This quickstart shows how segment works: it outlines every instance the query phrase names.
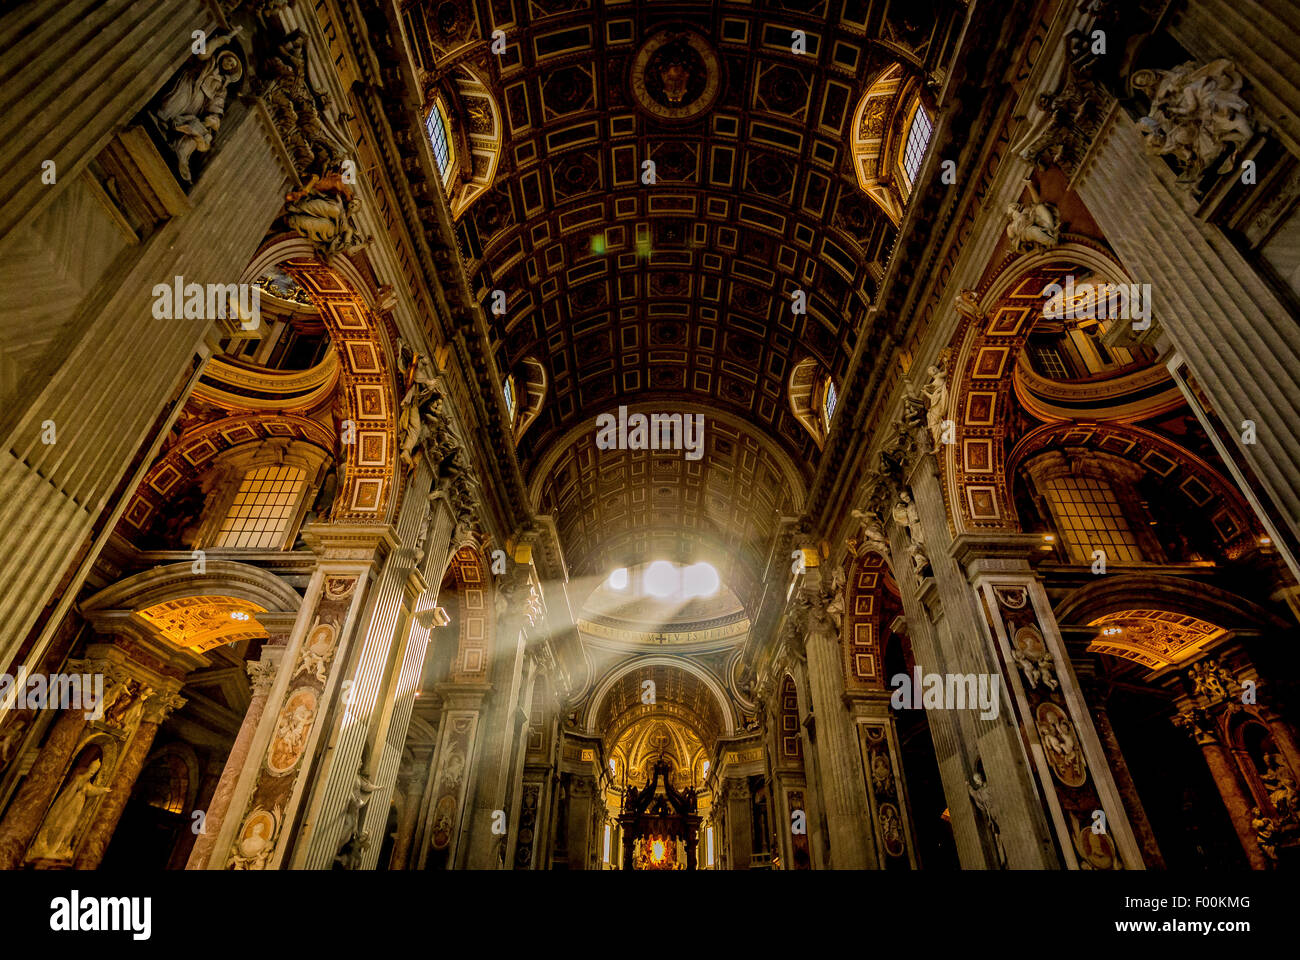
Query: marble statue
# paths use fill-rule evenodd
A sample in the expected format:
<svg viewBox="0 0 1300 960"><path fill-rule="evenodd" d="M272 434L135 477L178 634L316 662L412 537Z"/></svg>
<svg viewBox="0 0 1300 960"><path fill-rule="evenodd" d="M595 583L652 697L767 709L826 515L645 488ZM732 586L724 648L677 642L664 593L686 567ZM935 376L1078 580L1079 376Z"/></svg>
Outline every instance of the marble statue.
<svg viewBox="0 0 1300 960"><path fill-rule="evenodd" d="M289 227L311 242L322 260L328 261L338 254L359 248L370 242L371 237L363 237L356 218L361 203L339 172L331 172L323 177L315 175L299 190L286 194L285 218Z"/></svg>
<svg viewBox="0 0 1300 960"><path fill-rule="evenodd" d="M1217 703L1230 698L1229 689L1233 682L1231 675L1215 660L1203 660L1192 665L1188 671L1188 676L1192 681L1195 695L1206 697L1211 703Z"/></svg>
<svg viewBox="0 0 1300 960"><path fill-rule="evenodd" d="M1009 864L1001 836L994 799L985 777L981 772L975 771L968 782L968 792L984 820L993 841L999 867L1005 869Z"/></svg>
<svg viewBox="0 0 1300 960"><path fill-rule="evenodd" d="M371 794L380 786L358 772L345 810L342 815L345 823L344 838L334 859L335 865L343 869L355 870L360 868L363 855L370 845L370 833L361 829L365 821L365 813Z"/></svg>
<svg viewBox="0 0 1300 960"><path fill-rule="evenodd" d="M109 793L112 788L96 786L93 781L101 766L101 760L97 758L70 780L49 808L29 854L29 859L67 859L73 856L72 842L73 837L87 802L92 798Z"/></svg>
<svg viewBox="0 0 1300 960"><path fill-rule="evenodd" d="M890 553L890 546L880 516L873 511L852 510L850 515L861 523L861 551L875 551L888 560Z"/></svg>
<svg viewBox="0 0 1300 960"><path fill-rule="evenodd" d="M1269 861L1275 865L1277 861L1276 842L1274 835L1276 831L1276 825L1272 818L1264 816L1260 807L1256 806L1252 809L1251 827L1256 832L1256 842Z"/></svg>
<svg viewBox="0 0 1300 960"><path fill-rule="evenodd" d="M121 729L129 734L138 726L143 716L147 700L154 693L153 688L147 685L142 685L137 693L136 697L122 718Z"/></svg>
<svg viewBox="0 0 1300 960"><path fill-rule="evenodd" d="M902 490L892 509L892 515L895 522L907 532L909 543L907 548L909 560L918 579L923 578L931 565L925 549L919 511L908 490Z"/></svg>
<svg viewBox="0 0 1300 960"><path fill-rule="evenodd" d="M1260 774L1261 779L1268 793L1269 801L1283 822L1295 822L1300 820L1300 794L1297 790L1296 780L1284 763L1280 755L1273 754L1264 758L1268 768Z"/></svg>
<svg viewBox="0 0 1300 960"><path fill-rule="evenodd" d="M1011 202L1006 209L1009 220L1006 232L1016 253L1026 253L1052 248L1058 245L1061 227L1061 220L1057 208L1052 204L1041 201L1035 195L1028 204Z"/></svg>
<svg viewBox="0 0 1300 960"><path fill-rule="evenodd" d="M926 369L929 380L922 390L927 409L926 418L927 427L933 447L936 451L940 448L949 399L946 364L941 362L937 365L931 365Z"/></svg>
<svg viewBox="0 0 1300 960"><path fill-rule="evenodd" d="M215 35L208 44L205 53L199 55L181 71L155 111L151 115L168 140L168 144L174 155L179 176L187 184L194 182L190 163L194 152L208 152L223 119L228 87L242 78L244 69L239 57L228 45L239 31Z"/></svg>
<svg viewBox="0 0 1300 960"><path fill-rule="evenodd" d="M1230 147L1230 153L1214 172L1224 174L1233 169L1238 152L1255 134L1252 106L1240 95L1246 80L1231 60L1220 58L1203 65L1190 61L1170 70L1149 69L1136 71L1131 80L1134 89L1147 95L1151 103L1150 112L1137 122L1150 154L1171 157L1184 182L1198 180Z"/></svg>

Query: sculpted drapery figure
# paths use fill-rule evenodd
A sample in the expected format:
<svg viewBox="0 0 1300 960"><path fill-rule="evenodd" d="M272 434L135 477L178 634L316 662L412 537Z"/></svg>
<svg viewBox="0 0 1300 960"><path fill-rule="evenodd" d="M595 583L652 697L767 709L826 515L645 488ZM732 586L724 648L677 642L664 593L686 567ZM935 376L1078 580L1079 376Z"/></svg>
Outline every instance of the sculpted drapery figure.
<svg viewBox="0 0 1300 960"><path fill-rule="evenodd" d="M949 400L949 390L947 380L946 362L941 361L936 365L931 365L926 369L930 380L921 391L927 406L927 427L934 449L938 451L943 438L945 418Z"/></svg>
<svg viewBox="0 0 1300 960"><path fill-rule="evenodd" d="M1059 212L1055 205L1042 201L1032 182L1028 182L1031 202L1023 204L1016 202L1009 203L1006 209L1009 220L1006 233L1017 253L1026 253L1054 247L1059 243L1061 220Z"/></svg>
<svg viewBox="0 0 1300 960"><path fill-rule="evenodd" d="M893 520L906 531L909 541L908 553L914 572L918 578L924 577L931 565L925 550L919 511L909 491L905 489L900 492L892 511Z"/></svg>
<svg viewBox="0 0 1300 960"><path fill-rule="evenodd" d="M336 255L365 245L371 238L362 236L355 218L361 203L339 172L332 172L322 177L314 175L301 190L293 191L286 195L285 218L288 226L304 237L311 241L321 259L327 261Z"/></svg>
<svg viewBox="0 0 1300 960"><path fill-rule="evenodd" d="M204 51L183 69L152 115L174 154L179 175L186 184L193 182L190 164L194 152L208 152L224 117L227 88L243 76L243 65L238 55L228 47L238 30L213 36Z"/></svg>
<svg viewBox="0 0 1300 960"><path fill-rule="evenodd" d="M984 819L994 844L999 867L1005 869L1008 864L1005 848L1002 841L994 799L984 776L981 772L975 771L968 783L968 790L973 802Z"/></svg>
<svg viewBox="0 0 1300 960"><path fill-rule="evenodd" d="M110 792L110 788L97 786L93 781L101 766L101 760L97 758L70 780L52 804L31 848L30 858L65 859L73 856L72 839L86 804L90 799Z"/></svg>
<svg viewBox="0 0 1300 960"><path fill-rule="evenodd" d="M1184 181L1196 181L1230 147L1231 151L1215 172L1224 174L1232 170L1237 153L1255 135L1252 106L1240 95L1245 83L1243 75L1230 60L1220 58L1203 65L1190 61L1170 70L1139 70L1133 74L1131 82L1134 89L1147 95L1152 103L1149 114L1139 120L1139 128L1145 139L1147 150L1153 155L1170 157Z"/></svg>

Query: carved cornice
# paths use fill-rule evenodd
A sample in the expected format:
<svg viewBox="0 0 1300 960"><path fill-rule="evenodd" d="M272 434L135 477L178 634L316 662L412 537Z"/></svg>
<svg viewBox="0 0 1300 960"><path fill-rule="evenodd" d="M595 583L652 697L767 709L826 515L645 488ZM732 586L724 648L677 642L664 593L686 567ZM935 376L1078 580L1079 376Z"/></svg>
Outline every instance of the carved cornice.
<svg viewBox="0 0 1300 960"><path fill-rule="evenodd" d="M399 39L402 35L395 5L386 7L387 29L377 29L375 21L364 21L356 4L339 4L347 40L364 76L377 73L369 85L357 88L356 96L360 117L371 130L370 144L382 168L381 175L394 200L393 211L399 221L389 228L402 230L412 249L423 290L414 291L435 324L434 342L451 348L457 381L450 391L452 402L466 414L462 422L471 460L482 481L483 522L492 539L502 542L511 531L534 520L520 469L485 320L468 283L447 204L421 121L421 95L410 55ZM545 576L565 576L556 549L542 549Z"/></svg>

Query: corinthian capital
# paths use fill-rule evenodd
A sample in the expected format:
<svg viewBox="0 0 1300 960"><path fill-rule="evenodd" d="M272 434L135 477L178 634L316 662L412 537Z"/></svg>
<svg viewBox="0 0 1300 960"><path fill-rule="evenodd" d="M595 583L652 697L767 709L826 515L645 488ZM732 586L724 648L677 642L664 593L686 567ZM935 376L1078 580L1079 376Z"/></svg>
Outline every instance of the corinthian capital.
<svg viewBox="0 0 1300 960"><path fill-rule="evenodd" d="M1189 707L1185 707L1171 719L1172 724L1192 736L1198 747L1217 742L1217 737L1214 732L1212 725L1202 711Z"/></svg>
<svg viewBox="0 0 1300 960"><path fill-rule="evenodd" d="M153 696L145 704L143 717L145 721L159 725L173 712L184 706L187 700L174 693L163 692Z"/></svg>

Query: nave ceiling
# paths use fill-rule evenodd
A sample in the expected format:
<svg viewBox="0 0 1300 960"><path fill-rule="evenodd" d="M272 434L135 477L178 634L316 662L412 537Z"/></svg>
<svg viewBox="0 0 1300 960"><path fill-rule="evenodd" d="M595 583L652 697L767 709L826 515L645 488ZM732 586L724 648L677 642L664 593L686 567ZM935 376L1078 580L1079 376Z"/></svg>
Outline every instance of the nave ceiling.
<svg viewBox="0 0 1300 960"><path fill-rule="evenodd" d="M891 219L859 186L850 149L862 94L888 68L929 79L965 6L955 1L823 0L819 2L596 4L575 0L449 0L406 6L403 19L422 71L427 110L442 102L453 115L451 148L468 156L447 191L456 200L493 169L492 183L460 213L457 233L488 322L502 376L535 381L532 363L545 371L546 394L540 412L516 445L538 512L555 513L571 574L597 577L613 566L658 557L711 560L748 608L756 605L769 549L782 517L797 517L819 456L818 443L792 413L788 390L794 365L809 360L838 383L849 367L896 235ZM622 406L645 412L705 412L707 450L700 461L662 453L597 451L594 418ZM484 125L501 127L499 154L481 148ZM505 31L505 54L490 52L492 30ZM791 312L796 289L807 293L807 314ZM806 34L807 53L791 52L794 30ZM645 160L654 161L655 183L641 182ZM494 290L505 291L506 310L493 313Z"/></svg>

